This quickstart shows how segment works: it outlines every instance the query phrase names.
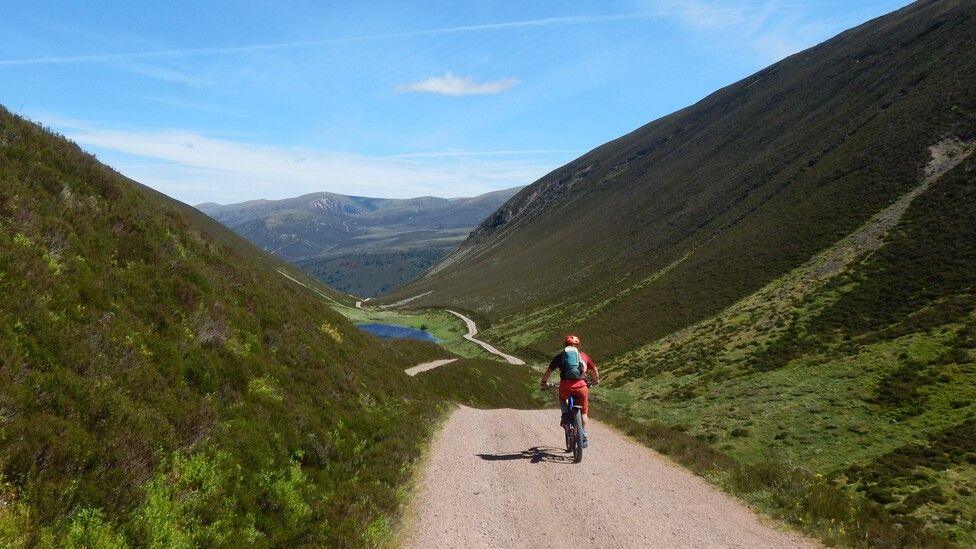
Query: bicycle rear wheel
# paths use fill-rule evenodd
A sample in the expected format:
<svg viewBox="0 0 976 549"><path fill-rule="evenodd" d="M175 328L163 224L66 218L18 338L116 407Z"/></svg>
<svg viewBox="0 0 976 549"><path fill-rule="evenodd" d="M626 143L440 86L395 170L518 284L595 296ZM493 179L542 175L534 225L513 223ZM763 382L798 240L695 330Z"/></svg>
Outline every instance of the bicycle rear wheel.
<svg viewBox="0 0 976 549"><path fill-rule="evenodd" d="M582 435L583 431L582 420L582 415L579 409L575 409L573 415L573 423L575 430L575 434L573 448L574 460L575 464L581 462L583 455Z"/></svg>

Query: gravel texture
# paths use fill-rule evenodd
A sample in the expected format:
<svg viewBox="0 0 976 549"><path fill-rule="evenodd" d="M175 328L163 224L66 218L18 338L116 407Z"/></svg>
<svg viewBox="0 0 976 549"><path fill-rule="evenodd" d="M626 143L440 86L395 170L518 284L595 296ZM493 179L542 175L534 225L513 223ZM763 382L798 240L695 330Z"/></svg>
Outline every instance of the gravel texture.
<svg viewBox="0 0 976 549"><path fill-rule="evenodd" d="M589 426L590 444L581 463L576 465L564 451L558 410L479 410L459 406L435 439L408 518L405 547L550 547L562 546L619 547L808 547L816 544L797 534L781 531L738 501L722 493L702 479L616 431L592 420Z"/></svg>

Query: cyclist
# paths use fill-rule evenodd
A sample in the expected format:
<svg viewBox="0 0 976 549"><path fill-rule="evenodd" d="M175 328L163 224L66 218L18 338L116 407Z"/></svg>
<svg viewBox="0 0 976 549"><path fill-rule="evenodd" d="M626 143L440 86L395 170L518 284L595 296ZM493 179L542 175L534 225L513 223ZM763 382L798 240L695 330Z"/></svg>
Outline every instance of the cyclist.
<svg viewBox="0 0 976 549"><path fill-rule="evenodd" d="M587 446L588 442L585 428L589 410L587 375L591 376L593 385L599 382L599 373L596 365L587 354L579 350L580 340L577 335L570 335L565 338L565 348L552 359L540 382L542 388L549 387L548 381L553 371L558 369L560 373L560 381L558 391L558 396L562 412L561 426L567 428L569 412L564 406L564 402L572 395L581 407L583 426L584 427L581 440L583 447Z"/></svg>

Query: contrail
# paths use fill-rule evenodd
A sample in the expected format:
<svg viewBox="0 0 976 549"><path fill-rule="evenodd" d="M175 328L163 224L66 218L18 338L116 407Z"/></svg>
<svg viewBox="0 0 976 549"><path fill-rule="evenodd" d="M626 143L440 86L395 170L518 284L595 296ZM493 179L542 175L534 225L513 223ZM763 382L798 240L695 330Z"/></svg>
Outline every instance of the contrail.
<svg viewBox="0 0 976 549"><path fill-rule="evenodd" d="M525 150L501 150L479 151L442 151L396 154L388 157L401 159L412 158L470 157L493 156L541 155L579 153L583 151L571 149L529 149Z"/></svg>
<svg viewBox="0 0 976 549"><path fill-rule="evenodd" d="M615 21L647 19L684 13L701 13L702 9L687 10L648 11L614 14L570 16L428 29L424 30L300 41L232 46L225 46L198 48L66 56L58 56L12 59L0 59L0 66L17 66L109 61L119 60L244 53L340 44L367 41L483 31L580 24ZM727 12L737 13L762 9L758 7L738 7L707 9L708 14ZM775 6L780 9L787 6Z"/></svg>

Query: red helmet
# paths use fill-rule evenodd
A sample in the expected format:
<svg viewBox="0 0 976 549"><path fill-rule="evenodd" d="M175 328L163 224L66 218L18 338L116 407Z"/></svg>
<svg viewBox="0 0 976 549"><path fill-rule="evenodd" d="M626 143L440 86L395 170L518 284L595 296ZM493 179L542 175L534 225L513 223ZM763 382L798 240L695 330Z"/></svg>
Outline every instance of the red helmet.
<svg viewBox="0 0 976 549"><path fill-rule="evenodd" d="M568 335L565 339L565 344L571 346L579 346L580 344L580 340L578 336L574 335Z"/></svg>

